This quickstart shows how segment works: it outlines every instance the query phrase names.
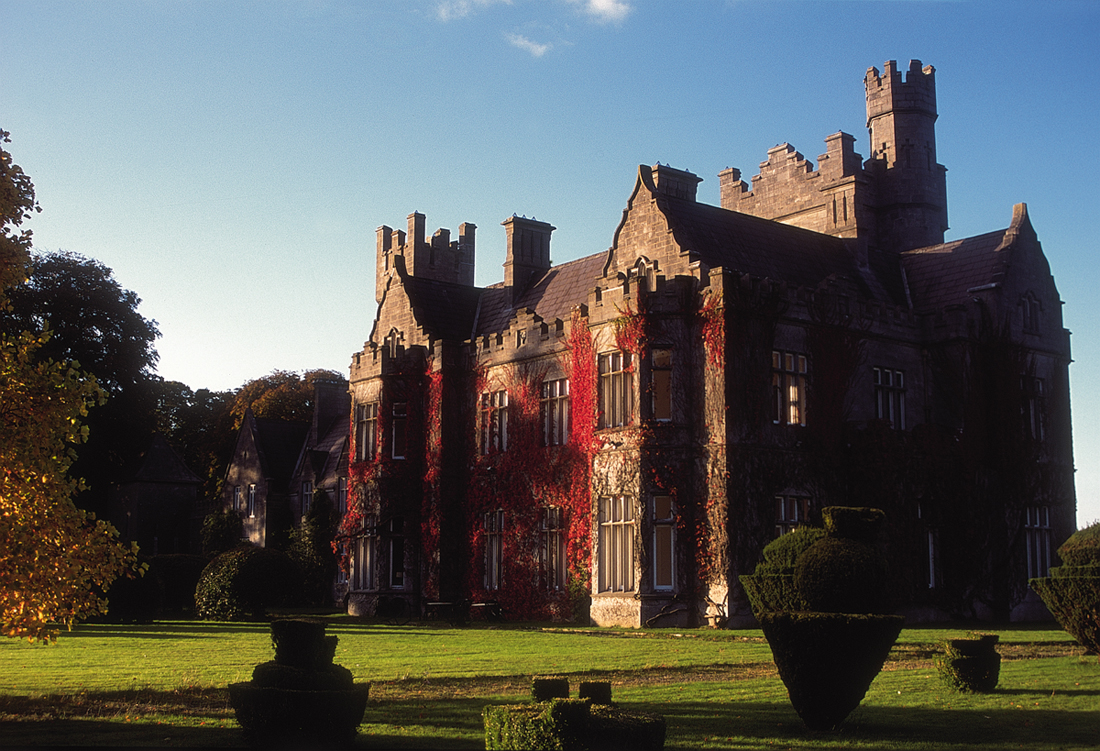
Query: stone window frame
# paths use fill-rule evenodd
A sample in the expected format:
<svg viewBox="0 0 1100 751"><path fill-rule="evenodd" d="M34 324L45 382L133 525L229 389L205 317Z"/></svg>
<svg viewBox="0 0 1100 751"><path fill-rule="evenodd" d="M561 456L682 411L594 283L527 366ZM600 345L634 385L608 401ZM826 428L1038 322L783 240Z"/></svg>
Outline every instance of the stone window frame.
<svg viewBox="0 0 1100 751"><path fill-rule="evenodd" d="M598 552L599 570L597 586L598 593L634 593L637 588L635 572L636 554L634 542L637 536L634 499L624 495L600 496L598 503Z"/></svg>

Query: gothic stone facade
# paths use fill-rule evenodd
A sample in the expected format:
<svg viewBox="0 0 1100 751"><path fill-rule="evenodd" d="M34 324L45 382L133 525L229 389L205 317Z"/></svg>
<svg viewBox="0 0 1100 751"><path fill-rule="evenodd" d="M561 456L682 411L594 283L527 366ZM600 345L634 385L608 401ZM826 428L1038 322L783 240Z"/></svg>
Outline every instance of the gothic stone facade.
<svg viewBox="0 0 1100 751"><path fill-rule="evenodd" d="M847 133L831 135L816 168L786 143L771 150L749 188L734 169L720 174L721 207L696 201L697 175L666 166L641 167L609 250L555 266L550 261L551 224L515 215L506 220L505 281L482 289L473 285L475 225L425 236L423 215L411 214L406 230L378 229L376 316L369 339L350 365L353 430L349 475L352 492L344 527L351 550L349 609L371 613L383 597L404 597L415 610L432 602L495 601L516 618L588 616L596 625L743 623L752 618L737 576L752 572L766 543L835 504L882 507L900 609L915 616L1024 617L1030 604L1026 581L1051 566L1051 547L1073 532L1075 511L1068 384L1069 338L1061 320L1061 301L1025 206L1016 205L1007 228L947 243L946 169L935 160L935 71L914 61L904 74L892 62L865 75L870 156L864 161Z"/></svg>

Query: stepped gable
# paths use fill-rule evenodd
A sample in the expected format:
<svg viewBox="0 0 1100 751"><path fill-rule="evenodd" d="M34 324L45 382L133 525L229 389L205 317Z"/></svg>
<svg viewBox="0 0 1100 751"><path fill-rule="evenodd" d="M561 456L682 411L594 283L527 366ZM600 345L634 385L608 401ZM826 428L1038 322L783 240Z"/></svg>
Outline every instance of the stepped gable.
<svg viewBox="0 0 1100 751"><path fill-rule="evenodd" d="M513 305L510 290L501 284L485 288L474 335L479 336L505 331L516 311L528 309L544 321L551 322L557 319L568 320L574 307L586 303L589 292L594 288L606 261L606 251L551 268L526 290Z"/></svg>
<svg viewBox="0 0 1100 751"><path fill-rule="evenodd" d="M930 312L940 310L949 305L965 303L974 289L998 282L1004 275L1011 245L1004 243L1009 230L1001 230L977 236L903 252L900 259L914 309L920 312Z"/></svg>

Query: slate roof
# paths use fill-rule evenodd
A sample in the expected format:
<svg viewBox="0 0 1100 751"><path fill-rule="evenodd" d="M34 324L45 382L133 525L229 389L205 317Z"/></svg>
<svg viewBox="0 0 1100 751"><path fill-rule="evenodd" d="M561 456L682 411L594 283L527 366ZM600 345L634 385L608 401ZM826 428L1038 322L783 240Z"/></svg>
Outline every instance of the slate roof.
<svg viewBox="0 0 1100 751"><path fill-rule="evenodd" d="M585 302L589 292L595 285L597 277L601 275L607 256L606 251L553 267L542 277L523 293L515 306L511 301L511 290L501 283L485 289L476 325L475 335L479 336L505 330L515 310L531 309L546 322L558 319L567 320L574 307Z"/></svg>
<svg viewBox="0 0 1100 751"><path fill-rule="evenodd" d="M859 294L866 299L891 299L883 280L859 267L854 256L840 238L694 201L664 195L659 197L660 204L681 247L696 254L711 267L723 267L729 271L815 289L831 277L843 277L854 283Z"/></svg>
<svg viewBox="0 0 1100 751"><path fill-rule="evenodd" d="M994 282L1004 270L1003 242L1008 229L902 253L871 253L867 266L862 269L843 239L707 204L662 194L657 198L679 245L712 268L721 267L733 272L814 289L833 279L847 279L861 298L896 305L907 305L909 300L919 312L966 300L967 290ZM584 302L608 260L606 251L553 267L513 304L510 290L500 283L484 288L407 277L405 284L419 323L436 336L459 341L504 331L517 311L529 309L544 320L567 319L574 307Z"/></svg>
<svg viewBox="0 0 1100 751"><path fill-rule="evenodd" d="M968 290L994 283L1001 279L1006 268L1009 245L1004 242L1007 230L1001 230L973 237L904 252L900 256L913 306L918 311L938 310L950 304L964 303L968 297Z"/></svg>
<svg viewBox="0 0 1100 751"><path fill-rule="evenodd" d="M305 458L313 472L316 482L320 483L336 476L342 459L345 455L350 434L350 426L347 419L334 421L330 429L316 444L305 451Z"/></svg>
<svg viewBox="0 0 1100 751"><path fill-rule="evenodd" d="M482 289L471 286L409 276L404 278L404 286L415 311L416 319L427 331L442 339L463 341L470 338Z"/></svg>

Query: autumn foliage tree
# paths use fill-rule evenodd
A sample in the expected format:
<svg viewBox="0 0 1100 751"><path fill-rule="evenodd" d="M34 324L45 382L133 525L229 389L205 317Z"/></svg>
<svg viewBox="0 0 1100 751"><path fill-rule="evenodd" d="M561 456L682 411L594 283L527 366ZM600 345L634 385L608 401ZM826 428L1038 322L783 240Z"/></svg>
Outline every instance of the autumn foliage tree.
<svg viewBox="0 0 1100 751"><path fill-rule="evenodd" d="M115 528L74 506L73 497L82 484L68 474L76 445L87 439L88 432L83 423L89 409L102 401L104 393L95 380L70 363L39 356L51 337L49 332L0 333L0 606L3 635L45 641L55 639L60 625L71 627L75 621L106 611L106 601L98 594L119 576L136 568L136 548L121 545ZM8 133L0 130L0 317L9 313L6 290L25 281L30 262L31 232L20 228L23 221L39 210L32 183L1 145L9 142Z"/></svg>

